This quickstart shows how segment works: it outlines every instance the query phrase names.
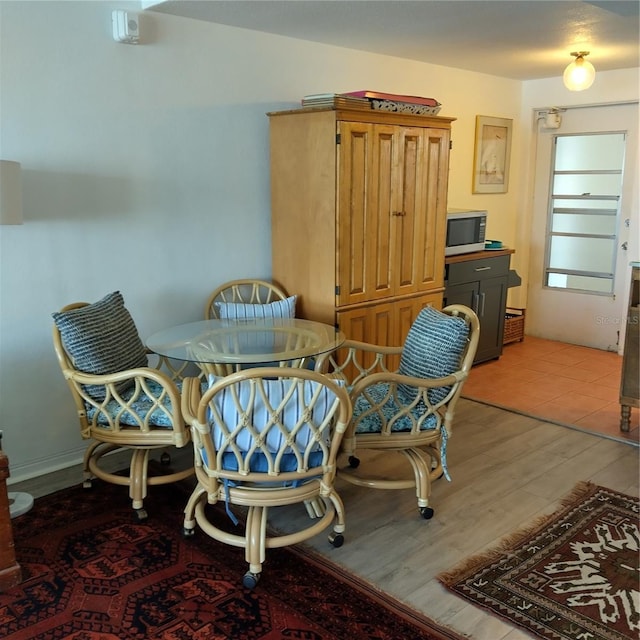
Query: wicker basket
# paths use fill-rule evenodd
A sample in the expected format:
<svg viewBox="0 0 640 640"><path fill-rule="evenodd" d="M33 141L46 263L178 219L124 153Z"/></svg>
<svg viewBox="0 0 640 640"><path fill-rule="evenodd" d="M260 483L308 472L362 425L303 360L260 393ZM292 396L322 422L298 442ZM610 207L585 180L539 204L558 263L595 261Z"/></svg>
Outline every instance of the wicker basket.
<svg viewBox="0 0 640 640"><path fill-rule="evenodd" d="M506 308L503 343L505 344L524 340L525 309L515 308Z"/></svg>

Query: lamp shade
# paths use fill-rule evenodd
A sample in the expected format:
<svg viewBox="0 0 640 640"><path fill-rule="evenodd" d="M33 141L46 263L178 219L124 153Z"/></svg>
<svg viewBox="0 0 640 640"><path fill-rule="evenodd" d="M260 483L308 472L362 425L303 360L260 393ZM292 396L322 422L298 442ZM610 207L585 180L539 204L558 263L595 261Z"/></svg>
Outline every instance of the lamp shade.
<svg viewBox="0 0 640 640"><path fill-rule="evenodd" d="M21 164L14 161L0 160L0 224L5 225L13 225L22 224L23 220L22 215Z"/></svg>
<svg viewBox="0 0 640 640"><path fill-rule="evenodd" d="M563 80L566 87L572 91L579 91L587 89L593 84L595 77L595 67L583 57L586 53L574 54L571 55L577 55L576 59L566 67L563 76Z"/></svg>

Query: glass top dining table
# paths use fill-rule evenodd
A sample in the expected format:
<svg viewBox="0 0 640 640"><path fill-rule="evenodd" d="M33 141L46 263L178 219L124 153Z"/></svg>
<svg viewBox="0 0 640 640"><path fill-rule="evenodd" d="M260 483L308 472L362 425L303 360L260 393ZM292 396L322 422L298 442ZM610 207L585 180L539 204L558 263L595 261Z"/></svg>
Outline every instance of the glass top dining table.
<svg viewBox="0 0 640 640"><path fill-rule="evenodd" d="M256 365L299 360L316 356L339 348L345 339L344 334L333 326L315 321L297 319L250 319L228 320L213 319L182 324L162 330L150 336L146 342L147 348L157 354L168 358L204 364L251 364Z"/></svg>

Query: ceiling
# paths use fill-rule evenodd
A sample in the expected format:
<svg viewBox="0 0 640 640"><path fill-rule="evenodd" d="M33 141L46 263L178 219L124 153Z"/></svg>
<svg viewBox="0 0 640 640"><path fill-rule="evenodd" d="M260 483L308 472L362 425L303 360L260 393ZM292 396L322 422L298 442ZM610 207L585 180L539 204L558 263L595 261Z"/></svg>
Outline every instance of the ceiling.
<svg viewBox="0 0 640 640"><path fill-rule="evenodd" d="M521 80L559 76L572 58L569 53L578 50L590 50L589 60L597 71L639 67L639 0L574 1L534 0L167 0L141 0L144 8L169 14L317 42Z"/></svg>

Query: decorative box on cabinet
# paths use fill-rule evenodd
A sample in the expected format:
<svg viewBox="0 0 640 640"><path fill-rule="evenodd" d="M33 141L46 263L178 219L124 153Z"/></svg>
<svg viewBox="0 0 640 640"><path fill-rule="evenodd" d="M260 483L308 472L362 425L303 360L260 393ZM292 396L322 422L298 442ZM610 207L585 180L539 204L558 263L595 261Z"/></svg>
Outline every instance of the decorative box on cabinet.
<svg viewBox="0 0 640 640"><path fill-rule="evenodd" d="M268 113L270 126L272 222L272 277L288 291L298 295L297 314L302 317L339 325L348 337L381 344L402 345L408 327L421 307L428 303L441 308L444 288L443 269L451 118L411 115L386 112L327 108Z"/></svg>
<svg viewBox="0 0 640 640"><path fill-rule="evenodd" d="M628 306L626 330L623 355L620 395L621 414L620 429L625 432L630 430L631 407L639 407L640 383L640 263L632 263L632 275Z"/></svg>
<svg viewBox="0 0 640 640"><path fill-rule="evenodd" d="M444 304L463 304L473 309L478 314L480 322L480 339L474 363L497 358L502 354L506 305L508 287L520 285L520 279L510 268L510 257L514 250L505 249L500 251L484 251L448 257L445 261L446 279L446 287L444 297Z"/></svg>

